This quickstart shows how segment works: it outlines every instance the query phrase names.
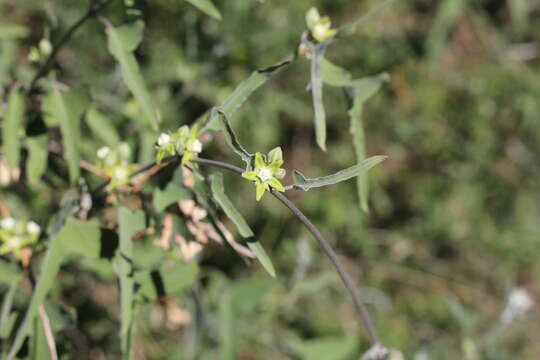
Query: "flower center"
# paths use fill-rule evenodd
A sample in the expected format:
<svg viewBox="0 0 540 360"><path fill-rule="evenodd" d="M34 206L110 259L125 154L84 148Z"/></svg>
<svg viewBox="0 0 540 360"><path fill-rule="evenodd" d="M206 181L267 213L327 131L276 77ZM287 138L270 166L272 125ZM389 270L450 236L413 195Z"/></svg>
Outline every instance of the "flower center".
<svg viewBox="0 0 540 360"><path fill-rule="evenodd" d="M272 171L268 168L266 167L264 167L260 169L259 170L257 173L257 177L263 182L265 182L269 180L273 177Z"/></svg>

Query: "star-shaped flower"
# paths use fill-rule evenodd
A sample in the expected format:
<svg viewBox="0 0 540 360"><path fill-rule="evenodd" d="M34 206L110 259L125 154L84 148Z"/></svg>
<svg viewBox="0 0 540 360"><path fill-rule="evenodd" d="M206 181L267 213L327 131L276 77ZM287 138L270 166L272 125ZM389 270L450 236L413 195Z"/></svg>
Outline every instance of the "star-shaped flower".
<svg viewBox="0 0 540 360"><path fill-rule="evenodd" d="M37 223L30 221L19 220L8 217L0 220L0 255L12 254L16 260L22 259L23 249L31 246L37 242L41 229Z"/></svg>
<svg viewBox="0 0 540 360"><path fill-rule="evenodd" d="M283 163L282 156L282 151L280 147L276 147L267 154L268 163L266 162L261 153L257 152L255 155L254 164L254 170L242 173L242 177L248 180L255 182L256 188L256 200L259 201L263 196L265 191L269 191L273 188L282 192L286 190L280 181L285 175L285 170L280 167Z"/></svg>
<svg viewBox="0 0 540 360"><path fill-rule="evenodd" d="M312 37L318 42L323 42L336 34L337 30L331 28L331 22L328 16L321 17L317 9L312 7L306 14L306 21L307 25Z"/></svg>

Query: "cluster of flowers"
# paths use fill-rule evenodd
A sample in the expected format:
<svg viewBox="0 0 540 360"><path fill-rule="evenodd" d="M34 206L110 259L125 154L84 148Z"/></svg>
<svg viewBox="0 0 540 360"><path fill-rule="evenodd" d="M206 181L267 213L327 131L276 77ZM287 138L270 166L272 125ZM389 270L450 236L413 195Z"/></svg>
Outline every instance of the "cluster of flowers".
<svg viewBox="0 0 540 360"><path fill-rule="evenodd" d="M131 155L131 149L127 143L121 143L116 148L112 149L106 146L99 148L96 154L98 158L97 168L105 174L110 180L108 186L108 190L112 190L129 183L131 175L137 166L138 165L130 163Z"/></svg>
<svg viewBox="0 0 540 360"><path fill-rule="evenodd" d="M11 253L17 259L21 259L22 253L22 249L35 243L39 236L41 229L39 225L32 221L16 220L10 217L5 217L0 222L0 255L3 255Z"/></svg>
<svg viewBox="0 0 540 360"><path fill-rule="evenodd" d="M188 164L190 160L198 155L202 150L202 143L197 138L198 128L195 124L191 129L186 125L180 127L177 131L171 134L169 133L162 133L159 137L155 146L156 148L156 163L160 163L166 155L181 155L182 157L181 162L183 165Z"/></svg>

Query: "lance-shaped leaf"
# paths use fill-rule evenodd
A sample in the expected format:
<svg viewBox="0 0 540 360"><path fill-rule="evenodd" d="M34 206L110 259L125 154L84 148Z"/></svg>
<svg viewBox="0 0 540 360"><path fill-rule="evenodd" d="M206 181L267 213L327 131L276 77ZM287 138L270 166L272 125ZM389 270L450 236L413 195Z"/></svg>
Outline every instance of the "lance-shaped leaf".
<svg viewBox="0 0 540 360"><path fill-rule="evenodd" d="M314 115L314 122L316 141L319 147L324 151L326 151L326 116L323 102L322 83L322 78L320 68L320 63L323 58L326 46L326 42L321 44L313 45L311 53L311 87Z"/></svg>
<svg viewBox="0 0 540 360"><path fill-rule="evenodd" d="M65 158L68 164L70 183L75 183L79 177L80 172L79 163L80 158L79 154L78 145L80 141L80 118L84 111L87 104L87 98L81 93L74 91L62 92L54 87L46 96L43 101L43 109L45 117L45 121L50 127L59 124L62 132L62 143Z"/></svg>
<svg viewBox="0 0 540 360"><path fill-rule="evenodd" d="M28 153L28 157L26 161L26 174L29 184L37 184L47 168L47 160L48 156L47 145L47 135L39 135L41 136L30 137L26 139L26 146Z"/></svg>
<svg viewBox="0 0 540 360"><path fill-rule="evenodd" d="M139 67L133 52L142 40L144 25L140 20L132 24L115 27L107 23L106 27L106 31L108 39L108 48L110 53L115 57L119 64L121 69L124 82L135 98L141 109L146 123L150 124L154 130L158 129L159 118L158 113L154 108L152 100L140 71Z"/></svg>
<svg viewBox="0 0 540 360"><path fill-rule="evenodd" d="M211 188L213 197L237 228L239 233L244 239L249 247L254 253L265 269L272 277L276 276L274 267L268 255L260 243L256 240L253 232L243 217L224 192L223 179L222 174L215 174L210 177L211 183Z"/></svg>
<svg viewBox="0 0 540 360"><path fill-rule="evenodd" d="M310 179L305 177L302 173L295 169L293 175L294 183L293 187L295 187L307 191L312 188L321 187L338 183L360 175L385 160L388 156L378 155L369 158L353 166L331 175Z"/></svg>
<svg viewBox="0 0 540 360"><path fill-rule="evenodd" d="M111 124L109 120L105 118L105 116L92 105L87 112L85 117L86 123L90 128L95 136L101 141L105 144L110 147L116 147L120 143L120 139L116 130Z"/></svg>
<svg viewBox="0 0 540 360"><path fill-rule="evenodd" d="M20 25L12 24L0 24L0 39L7 39L22 38L28 36L29 32L28 28L25 27Z"/></svg>
<svg viewBox="0 0 540 360"><path fill-rule="evenodd" d="M352 106L349 111L350 125L350 131L353 137L353 142L358 163L366 159L364 125L362 115L364 102L376 93L380 88L383 83L389 79L388 74L383 73L375 76L368 77L353 81L347 89L348 94L352 97ZM362 173L357 180L357 188L361 209L367 213L369 211L368 206L369 182L367 173Z"/></svg>
<svg viewBox="0 0 540 360"><path fill-rule="evenodd" d="M133 257L133 237L137 231L143 230L145 224L144 219L144 213L140 211L131 211L124 207L118 207L118 214L119 236L119 247L120 251L119 258L118 274L120 283L121 307L121 329L120 333L122 352L125 359L131 359L133 354L132 338L133 334L134 296Z"/></svg>
<svg viewBox="0 0 540 360"><path fill-rule="evenodd" d="M350 72L341 67L334 64L325 58L323 57L320 63L320 69L323 82L328 85L340 87L349 85L352 80L352 76Z"/></svg>
<svg viewBox="0 0 540 360"><path fill-rule="evenodd" d="M221 125L222 131L227 143L236 154L239 155L246 164L247 168L250 169L251 165L252 159L254 155L246 151L240 143L225 114L219 109L215 109L212 111L216 111L219 113L219 117L221 121Z"/></svg>
<svg viewBox="0 0 540 360"><path fill-rule="evenodd" d="M8 359L13 359L22 345L26 336L30 334L32 330L32 325L36 317L39 306L44 302L47 294L52 287L54 283L56 275L63 261L69 256L76 255L91 256L95 257L99 256L100 238L100 233L99 228L96 224L83 222L72 218L69 218L59 232L55 235L55 230L51 231L51 236L52 240L49 242L45 258L41 264L40 269L39 276L24 318L17 332L16 336L9 353ZM64 213L69 216L69 212L61 212L58 221L63 222Z"/></svg>
<svg viewBox="0 0 540 360"><path fill-rule="evenodd" d="M208 15L218 20L221 20L222 18L221 14L211 0L185 0L190 3L197 8Z"/></svg>
<svg viewBox="0 0 540 360"><path fill-rule="evenodd" d="M449 33L454 26L458 18L463 12L466 7L468 2L464 0L447 0L439 2L437 14L434 20L426 42L426 48L429 61L430 60L436 60L436 58L447 41Z"/></svg>
<svg viewBox="0 0 540 360"><path fill-rule="evenodd" d="M261 86L278 70L290 64L293 60L285 60L267 68L254 71L247 80L243 81L223 103L219 108L222 114L229 119L247 99L252 94ZM220 114L218 112L212 111L201 128L201 132L208 130L220 130L219 123L219 118Z"/></svg>
<svg viewBox="0 0 540 360"><path fill-rule="evenodd" d="M10 283L8 291L3 295L2 305L0 313L0 339L6 339L9 335L14 324L16 314L11 312L13 301L17 288L18 284L18 280L15 280Z"/></svg>
<svg viewBox="0 0 540 360"><path fill-rule="evenodd" d="M20 156L22 125L24 114L24 98L22 92L19 88L15 88L11 92L8 100L7 109L4 119L2 131L3 152L7 159L7 163L10 168L13 169L17 168L19 164Z"/></svg>
<svg viewBox="0 0 540 360"><path fill-rule="evenodd" d="M192 199L192 195L189 189L186 188L183 184L183 171L180 165L175 171L172 178L163 190L158 187L153 191L153 199L152 203L154 208L158 213L162 213L170 204L176 203L180 200L187 200Z"/></svg>

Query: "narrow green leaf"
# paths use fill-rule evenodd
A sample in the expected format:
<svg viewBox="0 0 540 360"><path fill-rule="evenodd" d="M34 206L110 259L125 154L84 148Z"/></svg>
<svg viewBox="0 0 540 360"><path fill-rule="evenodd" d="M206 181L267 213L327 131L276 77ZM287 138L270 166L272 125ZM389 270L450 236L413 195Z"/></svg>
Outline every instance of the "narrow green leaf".
<svg viewBox="0 0 540 360"><path fill-rule="evenodd" d="M345 86L350 84L352 80L352 76L350 72L341 67L334 64L325 58L323 57L320 62L320 69L323 82L328 85L340 87Z"/></svg>
<svg viewBox="0 0 540 360"><path fill-rule="evenodd" d="M142 39L142 34L144 29L144 25L142 21L138 21L132 24L124 25L116 28L108 24L106 28L109 52L115 57L120 66L125 84L131 92L137 101L142 111L146 123L149 123L154 130L158 130L159 117L158 113L155 109L149 92L142 76L137 62L133 52Z"/></svg>
<svg viewBox="0 0 540 360"><path fill-rule="evenodd" d="M211 0L185 0L188 2L199 9L200 10L210 16L218 20L222 20L222 16L218 9L216 7L212 2Z"/></svg>
<svg viewBox="0 0 540 360"><path fill-rule="evenodd" d="M10 77L9 73L18 55L18 48L16 40L6 39L0 39L0 86L4 86L9 81Z"/></svg>
<svg viewBox="0 0 540 360"><path fill-rule="evenodd" d="M389 76L386 72L381 74L352 81L347 90L352 98L352 106L349 111L350 125L350 131L353 137L353 142L356 154L357 161L362 163L366 158L365 139L363 119L362 120L363 106L364 102L376 93L381 87L384 82L389 80ZM361 208L365 213L369 212L368 201L369 185L368 175L366 171L357 178L357 189Z"/></svg>
<svg viewBox="0 0 540 360"><path fill-rule="evenodd" d="M240 143L225 114L219 110L221 109L216 108L211 111L214 112L218 112L221 123L221 127L227 143L236 154L239 155L246 164L247 168L250 169L251 165L252 159L254 155L246 151Z"/></svg>
<svg viewBox="0 0 540 360"><path fill-rule="evenodd" d="M265 269L272 277L276 276L275 270L271 260L262 246L255 238L254 234L249 226L243 217L224 192L223 179L222 174L218 173L210 176L212 194L215 200L220 206L226 214L236 226L240 234L244 239L249 247L254 253Z"/></svg>
<svg viewBox="0 0 540 360"><path fill-rule="evenodd" d="M14 324L15 316L14 318L15 313L11 313L12 306L14 297L18 286L18 280L10 282L9 288L7 292L4 296L2 302L2 306L0 314L0 339L6 339L9 335L11 331Z"/></svg>
<svg viewBox="0 0 540 360"><path fill-rule="evenodd" d="M314 121L316 141L321 150L326 151L326 116L323 101L322 84L322 80L320 68L320 63L324 55L326 44L324 43L312 46L311 56L312 54L311 63L311 87L314 115Z"/></svg>
<svg viewBox="0 0 540 360"><path fill-rule="evenodd" d="M232 360L236 359L236 353L234 317L232 305L232 298L229 290L225 288L221 295L218 307L219 325L219 346L220 360Z"/></svg>
<svg viewBox="0 0 540 360"><path fill-rule="evenodd" d="M39 135L41 136L29 137L26 140L26 147L28 151L28 157L26 161L26 174L29 184L37 184L47 168L48 151L47 150L47 135Z"/></svg>
<svg viewBox="0 0 540 360"><path fill-rule="evenodd" d="M85 117L86 123L90 128L95 136L105 144L111 147L114 147L120 143L120 139L116 130L111 124L109 120L100 112L92 105L87 112Z"/></svg>
<svg viewBox="0 0 540 360"><path fill-rule="evenodd" d="M15 339L12 344L8 357L9 360L14 358L24 342L24 340L31 330L31 327L37 314L38 308L43 302L48 292L54 284L55 277L58 271L65 254L61 243L58 237L54 237L49 244L45 257L40 268L40 275L35 286L32 297L26 311L25 316L17 332Z"/></svg>
<svg viewBox="0 0 540 360"><path fill-rule="evenodd" d="M293 176L294 182L294 187L307 191L312 188L321 187L338 183L360 175L385 160L387 156L378 155L369 158L353 166L330 175L311 179L307 178L297 170L294 170Z"/></svg>
<svg viewBox="0 0 540 360"><path fill-rule="evenodd" d="M178 263L171 267L165 267L161 269L152 271L137 271L134 276L135 282L138 285L137 290L137 296L141 296L148 301L157 299L163 295L176 293L192 284L197 278L199 269L197 264L193 262L188 263Z"/></svg>
<svg viewBox="0 0 540 360"><path fill-rule="evenodd" d="M23 132L22 126L25 110L23 93L20 88L14 88L11 92L9 96L6 113L3 123L2 133L3 151L7 159L7 165L12 169L18 168L20 159L21 136Z"/></svg>
<svg viewBox="0 0 540 360"><path fill-rule="evenodd" d="M80 130L80 119L89 101L83 93L75 91L62 92L54 87L46 96L43 101L43 108L46 122L49 126L59 124L62 132L62 143L65 156L68 165L70 182L75 183L79 177L80 173L79 162L80 159L78 147L81 135Z"/></svg>
<svg viewBox="0 0 540 360"><path fill-rule="evenodd" d="M252 73L249 78L242 82L224 102L221 106L218 107L223 115L229 120L232 116L247 99L252 94L270 78L275 72L288 65L293 61L290 60L285 60L267 68L257 70ZM201 132L211 129L220 128L218 125L220 113L216 111L211 111L208 117L201 128Z"/></svg>
<svg viewBox="0 0 540 360"><path fill-rule="evenodd" d="M445 0L439 3L437 14L432 25L426 41L426 49L428 54L428 58L432 61L436 60L437 57L447 40L447 36L456 22L459 16L468 4L465 0Z"/></svg>
<svg viewBox="0 0 540 360"><path fill-rule="evenodd" d="M134 294L133 261L133 243L132 239L136 232L144 229L144 213L140 211L131 211L124 207L118 207L118 214L119 236L119 247L120 251L119 258L118 274L120 283L121 307L121 328L120 332L122 352L124 359L131 359L133 355L132 336L133 336Z"/></svg>
<svg viewBox="0 0 540 360"><path fill-rule="evenodd" d="M67 220L64 226L57 236L57 240L61 243L64 250L68 253L96 259L100 257L101 248L100 237L100 229L98 224L93 222L86 222L70 217Z"/></svg>

